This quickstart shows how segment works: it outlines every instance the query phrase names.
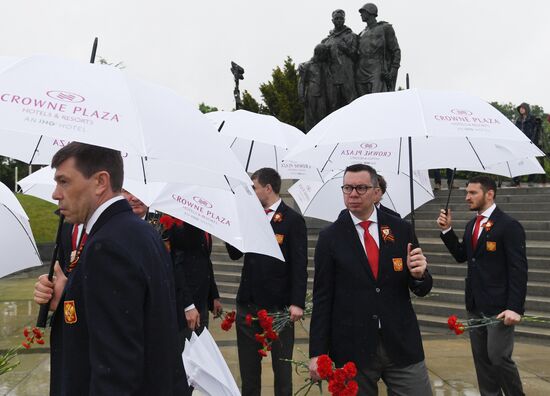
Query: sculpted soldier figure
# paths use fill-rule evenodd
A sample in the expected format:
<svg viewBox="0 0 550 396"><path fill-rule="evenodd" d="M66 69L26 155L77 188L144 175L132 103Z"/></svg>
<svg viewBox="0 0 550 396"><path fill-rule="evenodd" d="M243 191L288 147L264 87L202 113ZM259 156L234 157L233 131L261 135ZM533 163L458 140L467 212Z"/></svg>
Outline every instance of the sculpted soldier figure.
<svg viewBox="0 0 550 396"><path fill-rule="evenodd" d="M376 18L378 14L377 6L369 2L359 9L362 20L367 23L366 28L359 34L358 55L355 78L358 97L370 93L393 91L395 90L397 75L400 64L401 54L397 39L392 25L383 21L377 22Z"/></svg>
<svg viewBox="0 0 550 396"><path fill-rule="evenodd" d="M300 64L298 70L299 74L298 89L298 94L300 99L304 105L305 111L304 121L305 131L307 132L328 114L327 109L326 75L327 71L328 49L326 45L322 44L318 44L314 50L314 56L308 61Z"/></svg>
<svg viewBox="0 0 550 396"><path fill-rule="evenodd" d="M327 96L328 114L351 102L357 97L355 86L354 71L354 66L357 50L357 35L353 33L351 29L345 25L345 11L338 9L332 12L332 21L334 25L334 29L330 31L328 36L321 43L327 46L329 54L329 72L327 76Z"/></svg>

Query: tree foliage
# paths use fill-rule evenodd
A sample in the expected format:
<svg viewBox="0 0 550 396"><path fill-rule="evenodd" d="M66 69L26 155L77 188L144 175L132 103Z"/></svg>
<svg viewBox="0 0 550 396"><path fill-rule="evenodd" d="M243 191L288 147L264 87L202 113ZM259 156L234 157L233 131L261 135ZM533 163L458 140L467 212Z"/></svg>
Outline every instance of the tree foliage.
<svg viewBox="0 0 550 396"><path fill-rule="evenodd" d="M248 91L244 91L241 108L250 111L274 116L279 120L294 126L301 130L304 130L304 109L298 98L298 72L296 66L291 58L287 57L282 68L278 66L273 69L270 81L261 84L259 88L263 99L263 103L259 103Z"/></svg>
<svg viewBox="0 0 550 396"><path fill-rule="evenodd" d="M199 105L199 109L203 114L206 113L218 111L218 108L216 107L210 106L206 104L203 102L202 101Z"/></svg>

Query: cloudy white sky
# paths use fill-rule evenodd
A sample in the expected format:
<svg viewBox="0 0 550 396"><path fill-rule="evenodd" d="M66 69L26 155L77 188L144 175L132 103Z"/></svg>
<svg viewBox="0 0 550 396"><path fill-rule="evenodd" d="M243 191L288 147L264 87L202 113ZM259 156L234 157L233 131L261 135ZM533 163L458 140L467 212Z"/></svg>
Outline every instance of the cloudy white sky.
<svg viewBox="0 0 550 396"><path fill-rule="evenodd" d="M270 79L272 69L290 55L297 63L310 59L314 45L326 36L331 27L331 11L340 7L347 12L346 24L358 33L364 27L357 10L365 0L200 0L92 0L19 0L4 1L0 18L0 55L24 56L38 53L55 55L88 61L93 37L99 36L98 55L113 61L123 61L128 72L138 77L170 87L197 104L203 102L227 110L233 107L233 82L229 69L231 59L246 68L245 79L241 86L259 99L258 85ZM438 89L462 90L489 100L518 103L524 101L543 106L550 112L550 86L547 80L550 69L550 2L546 0L401 0L375 1L379 9L379 19L393 23L401 48L403 58L397 85L405 86L405 73L410 73L412 87Z"/></svg>

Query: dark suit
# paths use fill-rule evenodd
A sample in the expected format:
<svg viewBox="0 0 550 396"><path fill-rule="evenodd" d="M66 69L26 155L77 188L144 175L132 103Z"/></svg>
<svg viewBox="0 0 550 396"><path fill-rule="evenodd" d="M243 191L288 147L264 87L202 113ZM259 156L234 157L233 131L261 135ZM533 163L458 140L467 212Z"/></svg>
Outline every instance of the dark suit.
<svg viewBox="0 0 550 396"><path fill-rule="evenodd" d="M440 235L449 251L458 262L468 262L465 296L466 307L471 317L478 317L482 315L493 316L507 309L523 315L527 284L527 265L525 235L524 229L518 221L512 218L496 207L489 219L493 224L489 231L484 227L478 239L475 252L472 248L472 235L475 223L475 218L468 223L461 243L453 230ZM521 383L517 369L511 357L513 346L513 326L500 325L470 330L470 336L480 390L483 395L499 395L501 388L514 394L522 394Z"/></svg>
<svg viewBox="0 0 550 396"><path fill-rule="evenodd" d="M378 205L380 206L376 207L381 211L398 218L401 218L401 215L397 212L381 204Z"/></svg>
<svg viewBox="0 0 550 396"><path fill-rule="evenodd" d="M253 253L246 253L237 297L237 337L243 396L261 394L261 358L258 353L260 346L253 334L262 332L256 321L251 327L245 324L245 316L249 313L255 316L258 310L263 308L271 312L293 305L304 308L307 283L307 231L304 218L281 201L271 221L271 225L279 243L285 262L272 257ZM274 371L275 395L292 395L292 368L289 362L281 362L281 358L288 359L292 358L294 339L294 327L286 327L279 335L279 339L272 344L272 366ZM228 251L232 259L238 259L243 255L240 251L228 245Z"/></svg>
<svg viewBox="0 0 550 396"><path fill-rule="evenodd" d="M123 199L110 205L101 215L93 227L77 264L70 274L62 297L53 319L51 344L61 356L51 368L51 395L164 395L181 394L185 389L176 389L176 385L185 377L182 362L177 350L177 327L175 307L175 293L171 260L157 233L150 226L134 215L128 203Z"/></svg>
<svg viewBox="0 0 550 396"><path fill-rule="evenodd" d="M208 310L213 308L213 300L219 297L217 286L215 282L212 263L210 257L212 247L211 242L211 237L207 240L204 231L188 223L172 227L169 232L169 238L171 250L171 254L174 264L176 291L178 302L178 319L181 330L188 328L185 318L184 309L193 303L200 314L201 327L208 326Z"/></svg>
<svg viewBox="0 0 550 396"><path fill-rule="evenodd" d="M416 280L410 275L407 265L407 244L415 241L410 223L378 210L379 252L379 262L378 279L374 278L363 246L348 210L343 210L335 222L320 232L315 252L315 273L313 295L313 310L311 319L309 352L311 357L328 354L338 367L352 360L360 370L371 370L382 338L385 352L395 367L403 367L424 361L424 355L419 327L410 299L409 290L420 297L428 294L432 286L432 278L427 269L422 280ZM389 227L394 240L384 239L381 226Z"/></svg>

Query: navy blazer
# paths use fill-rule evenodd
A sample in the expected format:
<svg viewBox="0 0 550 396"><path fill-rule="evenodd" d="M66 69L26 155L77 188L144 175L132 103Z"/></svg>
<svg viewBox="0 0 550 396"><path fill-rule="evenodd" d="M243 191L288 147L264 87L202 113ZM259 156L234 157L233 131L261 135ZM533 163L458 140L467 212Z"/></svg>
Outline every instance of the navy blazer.
<svg viewBox="0 0 550 396"><path fill-rule="evenodd" d="M468 268L465 289L466 310L491 316L508 309L523 315L527 286L527 273L528 269L526 253L526 239L524 229L520 223L496 207L489 219L493 224L489 231L485 226L479 237L475 251L472 250L472 235L475 222L475 218L469 221L465 228L462 243L452 229L445 234L441 233L441 238L457 262L468 262Z"/></svg>
<svg viewBox="0 0 550 396"><path fill-rule="evenodd" d="M286 262L279 260L273 257L254 253L245 253L240 284L237 295L237 303L242 304L253 304L266 309L281 309L290 305L294 305L304 308L307 285L307 229L303 217L282 201L270 222ZM238 250L230 245L226 245L231 259L236 260L244 255Z"/></svg>
<svg viewBox="0 0 550 396"><path fill-rule="evenodd" d="M58 356L52 363L50 394L55 395L169 395L184 392L175 388L185 376L182 361L178 351L174 280L171 260L157 232L145 222L134 215L128 203L123 199L112 204L102 213L92 229L77 265L70 274L62 297L53 319L51 343Z"/></svg>
<svg viewBox="0 0 550 396"><path fill-rule="evenodd" d="M416 280L410 275L407 265L407 244L416 241L411 225L407 222L377 209L379 232L379 271L377 280L373 275L357 231L348 210L342 211L338 219L320 233L315 252L315 273L313 293L313 308L310 331L310 357L328 353L338 367L351 360L359 367L366 367L376 354L380 333L384 336L384 346L393 363L399 366L409 365L424 360L424 354L417 319L411 303L409 290L420 297L428 294L432 286L432 278L427 269L422 280ZM381 227L390 230L391 237L382 233Z"/></svg>

